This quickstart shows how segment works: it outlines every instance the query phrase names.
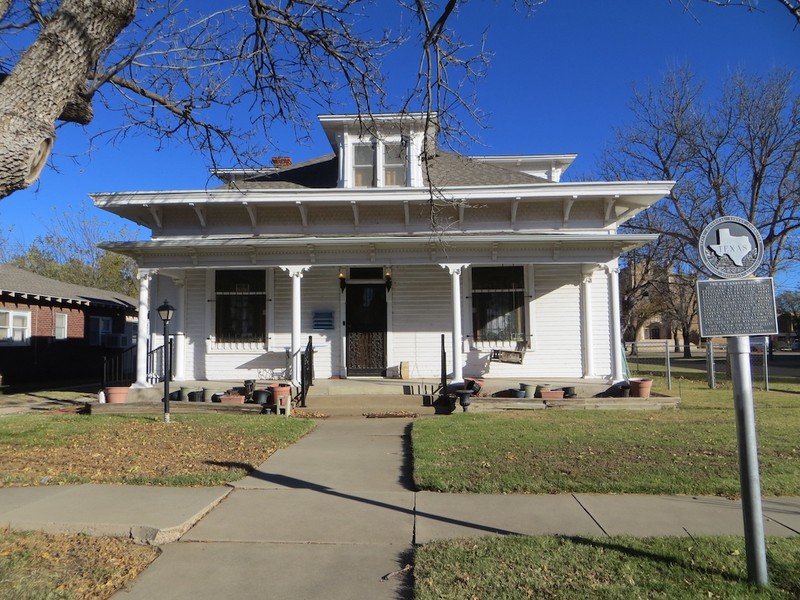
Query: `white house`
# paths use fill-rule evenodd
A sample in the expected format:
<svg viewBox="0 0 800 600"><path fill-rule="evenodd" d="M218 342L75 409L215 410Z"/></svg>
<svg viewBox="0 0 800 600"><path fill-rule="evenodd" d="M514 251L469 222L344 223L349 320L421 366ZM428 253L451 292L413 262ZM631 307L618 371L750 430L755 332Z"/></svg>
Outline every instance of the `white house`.
<svg viewBox="0 0 800 600"><path fill-rule="evenodd" d="M623 379L619 310L618 261L620 254L651 240L654 236L618 234L618 226L669 193L672 182L559 182L576 155L462 156L436 149L437 121L422 114L382 114L365 123L355 115L324 115L319 120L334 153L293 165L289 159L274 160L274 167L256 171L230 170L216 172L225 185L205 190L93 194L95 205L153 230L151 240L107 243L102 247L133 257L138 262L140 286L139 339L160 343L161 323L154 309L166 299L177 309L170 329L176 340L174 373L177 380L235 380L297 377L299 356L310 336L314 342L316 378L395 375L402 363L411 378L439 376L441 335L446 335L447 367L454 380L464 376L593 379L611 382ZM491 351L504 348L525 350L522 364L490 361ZM137 384L146 385L145 344L140 344Z"/></svg>

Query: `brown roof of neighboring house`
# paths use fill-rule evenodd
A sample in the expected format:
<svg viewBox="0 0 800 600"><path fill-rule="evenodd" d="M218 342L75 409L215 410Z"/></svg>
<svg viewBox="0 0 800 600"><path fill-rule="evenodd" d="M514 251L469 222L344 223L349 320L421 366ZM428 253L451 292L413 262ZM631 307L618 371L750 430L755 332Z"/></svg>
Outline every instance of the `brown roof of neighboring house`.
<svg viewBox="0 0 800 600"><path fill-rule="evenodd" d="M137 299L119 293L63 282L49 278L6 264L0 264L0 295L26 295L70 303L75 303L87 305L114 305L129 311L135 311L137 306Z"/></svg>

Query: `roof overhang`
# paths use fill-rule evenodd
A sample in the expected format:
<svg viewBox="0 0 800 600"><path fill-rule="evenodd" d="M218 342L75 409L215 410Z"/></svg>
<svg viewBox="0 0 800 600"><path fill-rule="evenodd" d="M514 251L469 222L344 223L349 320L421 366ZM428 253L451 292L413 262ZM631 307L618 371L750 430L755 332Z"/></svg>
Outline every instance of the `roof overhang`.
<svg viewBox="0 0 800 600"><path fill-rule="evenodd" d="M500 264L605 263L615 260L623 253L657 239L656 235L638 235L620 234L610 233L562 233L469 235L449 234L434 236L311 236L217 238L173 238L148 241L108 242L99 245L104 249L129 256L136 260L140 268L182 268L275 267L301 265L322 266L359 265L402 265L439 264L445 262L463 262L469 264Z"/></svg>

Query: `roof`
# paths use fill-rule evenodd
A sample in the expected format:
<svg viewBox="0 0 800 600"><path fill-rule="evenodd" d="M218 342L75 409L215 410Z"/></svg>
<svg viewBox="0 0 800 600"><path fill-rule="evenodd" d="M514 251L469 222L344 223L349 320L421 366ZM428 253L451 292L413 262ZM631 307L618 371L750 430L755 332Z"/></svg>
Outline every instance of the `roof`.
<svg viewBox="0 0 800 600"><path fill-rule="evenodd" d="M93 306L114 306L129 311L134 311L137 306L137 299L110 291L73 284L63 282L49 278L6 264L0 264L0 295L29 296L58 302L79 304Z"/></svg>
<svg viewBox="0 0 800 600"><path fill-rule="evenodd" d="M546 180L509 168L476 160L450 152L440 151L429 161L428 169L423 172L426 187L431 183L436 187L505 185L542 183ZM270 169L260 173L254 172L243 179L231 180L230 172L219 172L220 177L228 180L223 189L287 189L296 188L319 189L336 188L338 177L338 159L333 153L279 169Z"/></svg>

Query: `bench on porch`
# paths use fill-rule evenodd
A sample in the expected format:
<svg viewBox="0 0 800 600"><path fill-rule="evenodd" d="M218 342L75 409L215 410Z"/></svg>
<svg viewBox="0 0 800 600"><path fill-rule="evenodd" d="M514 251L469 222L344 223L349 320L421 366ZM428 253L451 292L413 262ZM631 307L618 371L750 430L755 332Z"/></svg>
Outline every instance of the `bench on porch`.
<svg viewBox="0 0 800 600"><path fill-rule="evenodd" d="M527 342L521 341L517 343L515 350L505 349L490 349L490 361L517 364L522 364L527 347Z"/></svg>

